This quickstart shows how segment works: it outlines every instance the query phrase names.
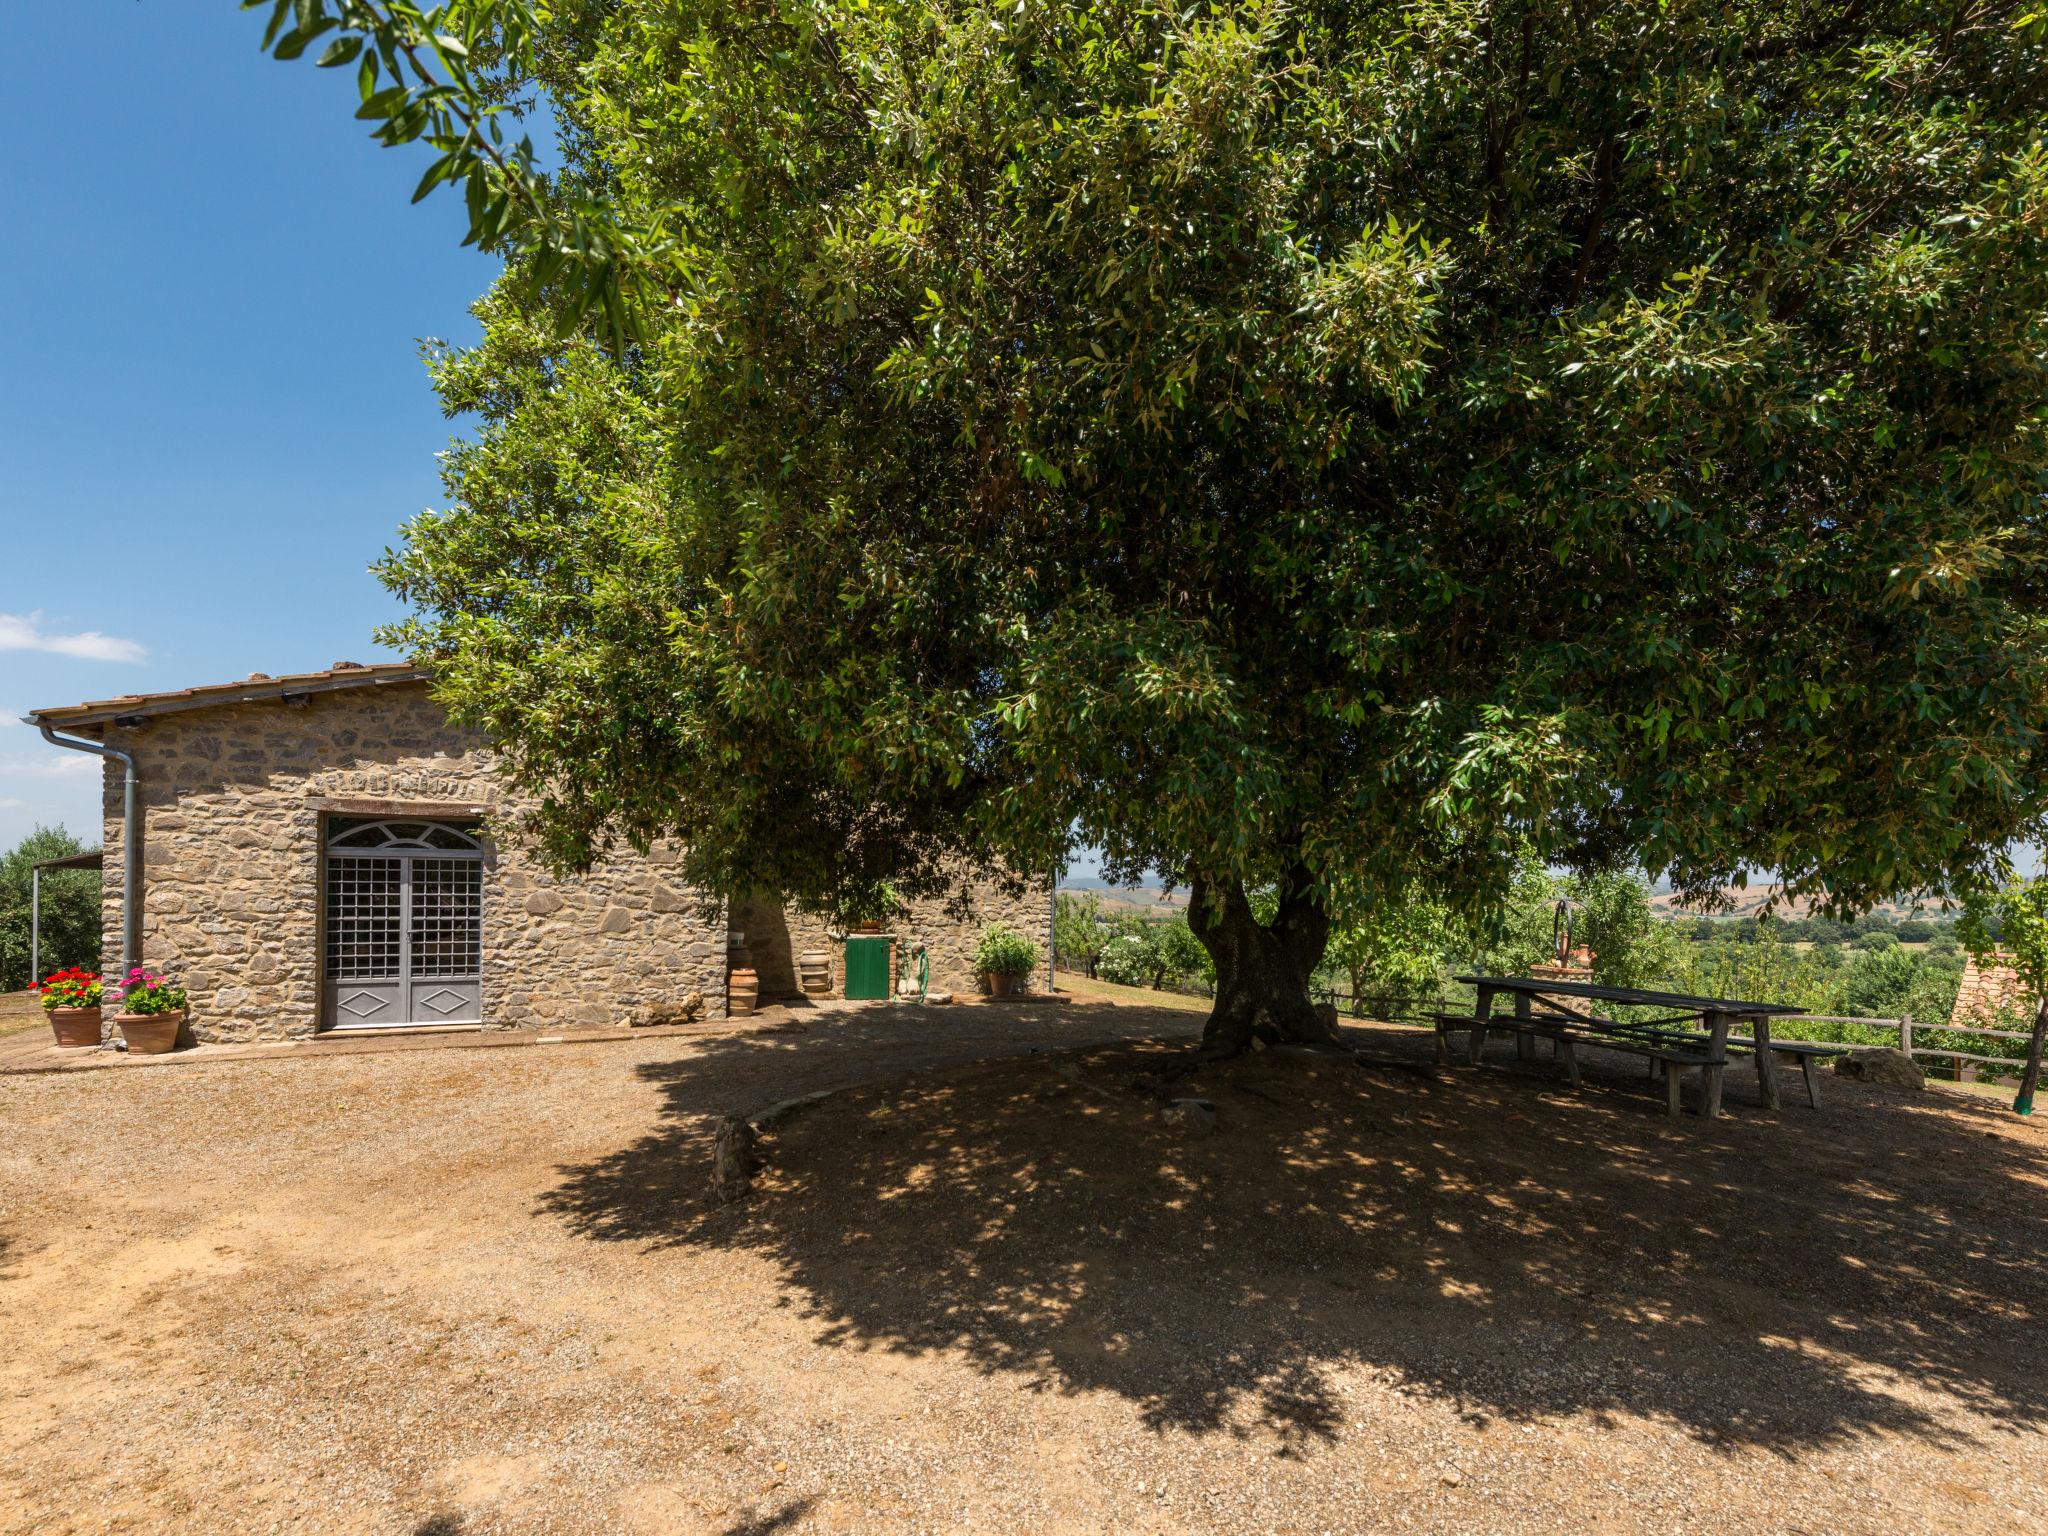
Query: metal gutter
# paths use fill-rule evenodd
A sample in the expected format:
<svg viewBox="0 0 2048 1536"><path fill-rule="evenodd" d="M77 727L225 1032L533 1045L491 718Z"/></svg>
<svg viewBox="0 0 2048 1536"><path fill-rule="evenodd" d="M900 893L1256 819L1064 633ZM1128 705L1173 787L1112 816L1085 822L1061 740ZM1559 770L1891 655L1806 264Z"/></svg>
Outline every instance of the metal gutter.
<svg viewBox="0 0 2048 1536"><path fill-rule="evenodd" d="M36 726L45 740L51 744L116 760L124 766L123 805L122 893L122 952L121 973L123 977L141 963L141 899L143 872L142 842L139 821L139 782L135 760L131 754L98 742L63 736L35 715L23 717L23 723Z"/></svg>

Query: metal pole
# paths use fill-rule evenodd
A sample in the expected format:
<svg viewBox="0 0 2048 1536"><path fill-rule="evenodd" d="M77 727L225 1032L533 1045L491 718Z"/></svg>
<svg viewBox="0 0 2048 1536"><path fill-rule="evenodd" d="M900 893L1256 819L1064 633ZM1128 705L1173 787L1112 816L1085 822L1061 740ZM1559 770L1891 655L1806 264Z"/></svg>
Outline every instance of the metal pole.
<svg viewBox="0 0 2048 1536"><path fill-rule="evenodd" d="M31 877L31 944L29 977L30 987L40 986L41 981L39 953L40 893L41 868L32 866Z"/></svg>
<svg viewBox="0 0 2048 1536"><path fill-rule="evenodd" d="M54 729L33 715L25 717L25 723L36 725L44 739L49 743L119 761L124 767L122 877L122 976L141 964L141 890L143 865L139 818L138 776L134 758L128 753L100 743L57 735Z"/></svg>
<svg viewBox="0 0 2048 1536"><path fill-rule="evenodd" d="M1047 992L1049 997L1056 992L1056 922L1058 871L1056 866L1049 881L1048 925L1047 930Z"/></svg>

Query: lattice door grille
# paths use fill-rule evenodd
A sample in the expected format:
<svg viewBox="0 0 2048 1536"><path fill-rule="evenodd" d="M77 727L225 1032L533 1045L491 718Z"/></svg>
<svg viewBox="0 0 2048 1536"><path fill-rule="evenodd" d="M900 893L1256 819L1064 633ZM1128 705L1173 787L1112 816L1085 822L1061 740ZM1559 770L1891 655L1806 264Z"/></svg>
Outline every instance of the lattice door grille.
<svg viewBox="0 0 2048 1536"><path fill-rule="evenodd" d="M482 866L477 860L411 859L410 906L410 976L415 980L475 977L480 973L482 910Z"/></svg>
<svg viewBox="0 0 2048 1536"><path fill-rule="evenodd" d="M401 975L403 858L361 857L334 860L329 864L327 914L327 976L333 981L393 980Z"/></svg>
<svg viewBox="0 0 2048 1536"><path fill-rule="evenodd" d="M481 1021L482 849L469 834L426 823L356 823L337 828L329 840L325 895L325 1017L329 1026L387 1026Z"/></svg>

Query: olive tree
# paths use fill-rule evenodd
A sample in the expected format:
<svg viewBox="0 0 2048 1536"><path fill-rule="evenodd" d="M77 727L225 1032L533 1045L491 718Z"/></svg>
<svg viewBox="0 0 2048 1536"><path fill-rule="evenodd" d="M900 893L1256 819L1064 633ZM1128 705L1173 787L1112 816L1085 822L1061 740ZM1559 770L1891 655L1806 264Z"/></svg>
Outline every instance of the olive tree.
<svg viewBox="0 0 2048 1536"><path fill-rule="evenodd" d="M1562 0L1214 4L775 0L741 11L699 0L275 0L269 46L355 69L378 137L432 146L421 189L460 184L476 239L506 256L478 346L434 355L443 401L476 425L445 461L449 508L417 518L380 569L416 614L391 637L429 662L453 717L488 734L540 806L528 832L557 864L673 837L698 883L828 904L883 881L934 892L970 860L1043 870L1085 841L1115 878L1152 867L1191 887L1190 924L1218 973L1209 1049L1325 1034L1308 986L1330 940L1332 891L1497 909L1524 845L1553 867L1647 869L1697 893L1756 867L1850 909L1910 889L1981 885L2043 820L2048 682L2040 569L2048 440L2048 19L2006 0L1737 0L1721 6L1586 6ZM555 112L561 169L544 177L506 124L530 101Z"/></svg>
<svg viewBox="0 0 2048 1536"><path fill-rule="evenodd" d="M1093 978L1104 945L1114 932L1105 917L1099 896L1092 892L1080 894L1061 892L1056 895L1053 927L1056 956L1080 967Z"/></svg>

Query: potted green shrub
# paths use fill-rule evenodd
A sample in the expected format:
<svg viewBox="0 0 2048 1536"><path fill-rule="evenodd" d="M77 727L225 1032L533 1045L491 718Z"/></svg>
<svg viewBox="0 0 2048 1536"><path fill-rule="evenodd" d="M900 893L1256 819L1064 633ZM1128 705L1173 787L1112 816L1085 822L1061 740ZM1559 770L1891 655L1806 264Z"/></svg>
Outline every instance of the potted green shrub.
<svg viewBox="0 0 2048 1536"><path fill-rule="evenodd" d="M865 898L849 902L840 913L840 921L845 931L866 935L879 934L884 931L884 924L900 915L905 905L900 894L892 883L884 882Z"/></svg>
<svg viewBox="0 0 2048 1536"><path fill-rule="evenodd" d="M38 989L41 1005L49 1017L57 1046L61 1048L97 1047L102 1042L102 980L98 973L73 968L53 972Z"/></svg>
<svg viewBox="0 0 2048 1536"><path fill-rule="evenodd" d="M1033 972L1038 962L1038 950L1032 942L1003 924L989 924L982 930L975 955L975 968L984 979L990 996L1001 997L1013 994L1021 982Z"/></svg>
<svg viewBox="0 0 2048 1536"><path fill-rule="evenodd" d="M145 1054L167 1053L175 1047L187 1014L187 991L171 983L167 977L139 967L132 969L116 991L121 1010L115 1018L130 1051Z"/></svg>

